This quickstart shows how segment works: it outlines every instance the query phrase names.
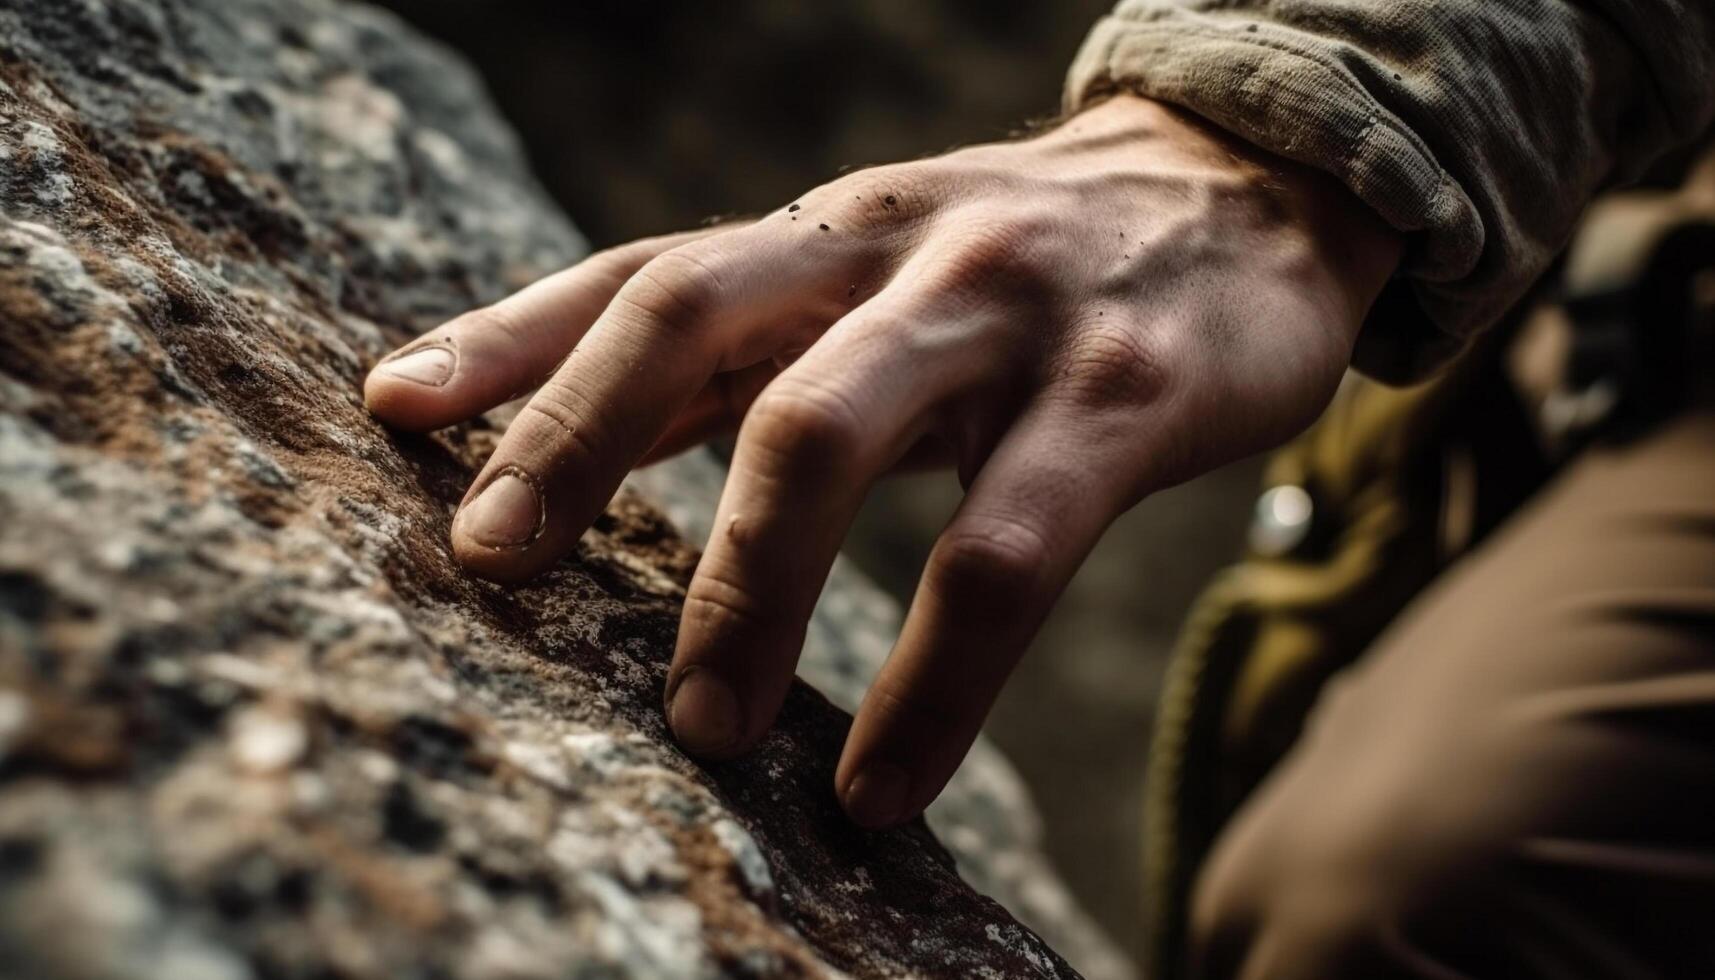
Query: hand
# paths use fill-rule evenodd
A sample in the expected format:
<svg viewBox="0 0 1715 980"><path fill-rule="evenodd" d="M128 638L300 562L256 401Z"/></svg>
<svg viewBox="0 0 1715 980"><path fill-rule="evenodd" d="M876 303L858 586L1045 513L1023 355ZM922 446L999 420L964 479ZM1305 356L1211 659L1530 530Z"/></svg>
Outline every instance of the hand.
<svg viewBox="0 0 1715 980"><path fill-rule="evenodd" d="M690 586L667 690L669 723L686 750L715 758L740 753L765 733L789 688L808 618L846 529L872 480L902 462L940 459L955 465L968 494L935 545L897 646L861 706L838 768L835 787L852 818L871 828L906 820L931 802L962 759L1006 677L1069 578L1111 520L1149 493L1289 438L1321 411L1347 365L1360 321L1399 259L1398 239L1334 180L1235 142L1190 117L1149 101L1121 95L1032 140L973 147L930 160L868 169L839 179L746 227L645 241L602 254L432 332L377 368L365 385L369 407L388 423L418 431L463 420L542 382L465 498L452 528L455 555L478 575L522 581L566 556L633 466L737 426L737 446L711 540Z"/></svg>

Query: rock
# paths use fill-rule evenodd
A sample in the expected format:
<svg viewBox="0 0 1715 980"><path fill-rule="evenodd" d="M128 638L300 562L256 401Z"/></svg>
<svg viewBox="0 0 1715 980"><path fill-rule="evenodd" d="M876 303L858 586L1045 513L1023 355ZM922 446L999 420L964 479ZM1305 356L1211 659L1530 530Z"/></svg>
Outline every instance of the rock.
<svg viewBox="0 0 1715 980"><path fill-rule="evenodd" d="M922 824L883 834L860 833L841 816L829 786L848 717L801 683L760 750L739 763L701 768L672 747L658 703L693 551L641 496L622 492L573 558L531 587L508 591L461 575L444 547L452 507L495 436L500 416L429 437L399 437L369 420L358 395L366 366L406 337L573 260L585 245L542 197L468 71L385 16L333 0L5 0L0 5L0 976L26 978L929 976L1075 976L1039 937L960 880L952 859Z"/></svg>

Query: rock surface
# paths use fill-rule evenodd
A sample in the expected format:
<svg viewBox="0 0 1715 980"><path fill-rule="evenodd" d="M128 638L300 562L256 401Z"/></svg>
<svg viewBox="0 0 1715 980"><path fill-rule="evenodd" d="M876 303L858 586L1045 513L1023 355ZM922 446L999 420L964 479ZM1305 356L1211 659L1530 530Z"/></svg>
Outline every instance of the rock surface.
<svg viewBox="0 0 1715 980"><path fill-rule="evenodd" d="M1025 784L1006 757L982 735L926 815L928 825L953 856L960 874L981 893L993 897L1045 940L1089 980L1133 980L1137 968L1076 901L1043 852L1043 824ZM808 629L797 673L837 706L854 712L898 635L904 617L897 603L842 557L837 559ZM699 545L707 541L725 472L710 454L697 452L632 474L632 484L664 508L676 528Z"/></svg>
<svg viewBox="0 0 1715 980"><path fill-rule="evenodd" d="M866 835L842 819L828 786L848 718L801 684L761 750L740 763L701 769L671 747L658 705L680 597L696 555L640 496L622 493L573 559L530 588L507 592L460 575L443 547L451 508L497 431L492 420L429 437L397 437L372 423L358 399L364 368L405 337L571 261L584 245L542 199L468 72L382 15L326 0L0 0L0 975L23 978L926 976L1074 976L1036 935L968 887L926 827Z"/></svg>

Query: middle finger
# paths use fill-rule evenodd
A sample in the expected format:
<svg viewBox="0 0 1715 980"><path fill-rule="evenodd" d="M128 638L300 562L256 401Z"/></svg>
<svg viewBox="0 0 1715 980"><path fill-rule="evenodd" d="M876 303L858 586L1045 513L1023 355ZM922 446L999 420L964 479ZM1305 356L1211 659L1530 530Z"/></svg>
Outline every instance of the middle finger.
<svg viewBox="0 0 1715 980"><path fill-rule="evenodd" d="M979 383L1001 356L964 351L961 356L939 356L929 349L938 339L962 338L973 330L956 321L992 315L968 309L943 313L895 296L904 290L894 285L848 316L762 392L745 418L710 542L689 589L667 693L669 721L680 743L695 754L722 757L740 752L766 731L789 688L809 617L845 533L869 486L928 432L938 405Z"/></svg>

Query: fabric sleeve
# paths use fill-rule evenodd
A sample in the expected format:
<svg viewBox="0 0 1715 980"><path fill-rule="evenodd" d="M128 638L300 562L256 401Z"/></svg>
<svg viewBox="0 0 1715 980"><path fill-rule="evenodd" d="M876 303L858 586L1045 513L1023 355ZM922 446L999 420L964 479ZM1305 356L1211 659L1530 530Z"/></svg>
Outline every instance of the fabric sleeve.
<svg viewBox="0 0 1715 980"><path fill-rule="evenodd" d="M1565 245L1584 205L1605 186L1634 177L1661 153L1702 133L1715 111L1715 0L1125 0L1095 28L1071 68L1066 95L1068 110L1120 89L1181 106L1265 149L1332 173L1409 240L1406 259L1361 333L1354 366L1385 381L1414 381L1443 364L1518 299Z"/></svg>

